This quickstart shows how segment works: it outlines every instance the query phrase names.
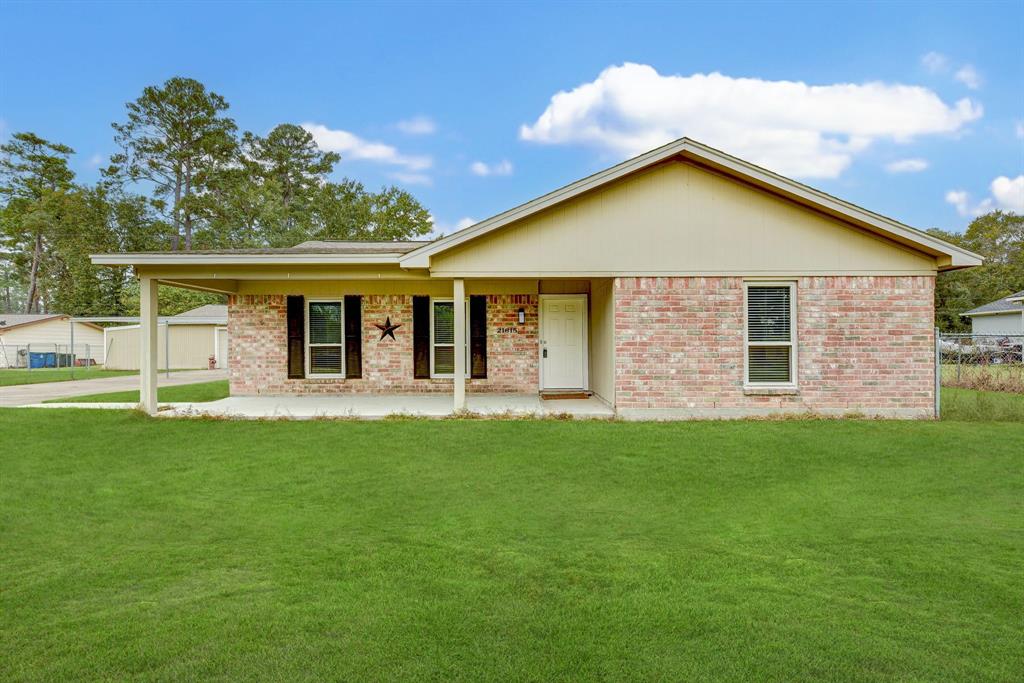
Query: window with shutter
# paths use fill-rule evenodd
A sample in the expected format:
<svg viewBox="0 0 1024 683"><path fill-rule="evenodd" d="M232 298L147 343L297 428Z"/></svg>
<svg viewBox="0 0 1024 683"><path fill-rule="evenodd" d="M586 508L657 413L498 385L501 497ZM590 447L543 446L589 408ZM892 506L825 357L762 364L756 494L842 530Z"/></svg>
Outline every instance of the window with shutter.
<svg viewBox="0 0 1024 683"><path fill-rule="evenodd" d="M436 378L453 377L455 365L454 301L450 299L435 299L431 298L430 327L431 376ZM470 376L471 365L469 355L469 346L470 314L468 299L462 303L466 308L466 338L464 342L464 351L466 355L466 375Z"/></svg>
<svg viewBox="0 0 1024 683"><path fill-rule="evenodd" d="M306 318L307 376L316 377L344 377L343 301L334 300L330 301L312 300L307 302L307 313Z"/></svg>
<svg viewBox="0 0 1024 683"><path fill-rule="evenodd" d="M795 364L796 335L795 326L795 283L746 283L746 384L763 386L770 385L791 387L796 385Z"/></svg>

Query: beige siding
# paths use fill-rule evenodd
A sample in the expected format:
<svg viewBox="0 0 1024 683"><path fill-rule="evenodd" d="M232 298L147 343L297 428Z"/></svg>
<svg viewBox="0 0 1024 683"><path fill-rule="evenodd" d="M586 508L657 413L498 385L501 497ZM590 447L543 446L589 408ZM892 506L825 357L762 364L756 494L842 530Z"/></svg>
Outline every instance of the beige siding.
<svg viewBox="0 0 1024 683"><path fill-rule="evenodd" d="M70 325L67 320L53 319L33 324L16 327L0 334L6 353L0 353L0 367L6 367L8 363L5 360L6 355L14 353L14 348L31 344L33 352L54 351L53 344L65 346L71 343ZM88 345L88 355L98 363L103 363L103 331L92 326L81 323L75 323L74 337L75 353L82 358L86 355L86 345ZM64 348L60 351L65 354L68 350ZM12 357L9 364L15 365Z"/></svg>
<svg viewBox="0 0 1024 683"><path fill-rule="evenodd" d="M614 294L613 279L599 279L592 282L590 290L590 387L593 392L611 405L615 404L614 387Z"/></svg>
<svg viewBox="0 0 1024 683"><path fill-rule="evenodd" d="M433 257L431 272L435 277L466 276L572 276L700 274L932 274L936 269L935 259L764 192L687 163L673 162L651 169Z"/></svg>
<svg viewBox="0 0 1024 683"><path fill-rule="evenodd" d="M991 334L1024 333L1024 311L1020 312L1009 312L1000 314L971 316L972 332L976 334Z"/></svg>
<svg viewBox="0 0 1024 683"><path fill-rule="evenodd" d="M184 369L207 368L208 358L216 353L214 330L216 325L171 325L169 331L171 350L169 361L171 369ZM140 340L138 326L108 328L107 335L108 353L106 367L113 369L139 369ZM161 370L166 367L167 359L165 352L165 326L160 324L158 332L158 366Z"/></svg>

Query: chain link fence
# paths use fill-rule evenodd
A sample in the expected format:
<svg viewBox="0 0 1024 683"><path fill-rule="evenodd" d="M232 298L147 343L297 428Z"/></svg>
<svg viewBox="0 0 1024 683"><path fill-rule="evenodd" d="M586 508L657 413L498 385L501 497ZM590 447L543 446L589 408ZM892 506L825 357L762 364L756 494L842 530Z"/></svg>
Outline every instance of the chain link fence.
<svg viewBox="0 0 1024 683"><path fill-rule="evenodd" d="M31 370L76 367L87 368L103 364L104 350L101 345L46 343L16 345L0 343L0 368L23 369Z"/></svg>
<svg viewBox="0 0 1024 683"><path fill-rule="evenodd" d="M942 333L939 338L939 353L941 365L941 382L943 386L948 386L984 390L1024 393L1024 334L964 334Z"/></svg>

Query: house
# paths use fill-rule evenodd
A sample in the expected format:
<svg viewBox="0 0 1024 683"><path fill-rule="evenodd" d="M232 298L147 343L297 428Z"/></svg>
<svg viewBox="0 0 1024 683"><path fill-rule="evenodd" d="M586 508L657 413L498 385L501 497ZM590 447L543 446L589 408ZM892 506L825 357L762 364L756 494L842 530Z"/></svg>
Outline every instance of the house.
<svg viewBox="0 0 1024 683"><path fill-rule="evenodd" d="M293 248L96 255L93 263L134 267L140 279L143 314L143 408L155 411L157 283L228 294L230 388L234 396L438 392L451 395L453 409L463 409L467 393L592 392L622 417L659 419L757 415L782 412L859 413L908 418L935 414L934 284L937 272L981 264L979 255L696 142L685 137L432 242L309 242Z"/></svg>
<svg viewBox="0 0 1024 683"><path fill-rule="evenodd" d="M161 369L195 369L208 367L209 358L214 355L218 369L227 367L227 306L213 304L201 306L174 316L160 317L158 321L158 364ZM121 369L136 370L140 368L141 342L139 336L140 326L136 324L109 328L105 329L106 368L111 369Z"/></svg>
<svg viewBox="0 0 1024 683"><path fill-rule="evenodd" d="M0 368L29 367L37 368L46 367L68 366L73 362L79 365L104 363L103 329L91 322L77 321L71 322L71 316L63 314L0 314Z"/></svg>
<svg viewBox="0 0 1024 683"><path fill-rule="evenodd" d="M971 319L972 333L977 335L990 334L996 335L1019 334L1024 334L1024 289L1005 297L978 307L966 312L962 315Z"/></svg>

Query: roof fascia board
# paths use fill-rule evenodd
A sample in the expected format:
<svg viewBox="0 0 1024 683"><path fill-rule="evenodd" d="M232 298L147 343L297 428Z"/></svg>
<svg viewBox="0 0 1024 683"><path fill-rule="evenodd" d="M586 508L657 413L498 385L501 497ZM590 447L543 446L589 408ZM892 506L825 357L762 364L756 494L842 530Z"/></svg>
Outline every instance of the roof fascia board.
<svg viewBox="0 0 1024 683"><path fill-rule="evenodd" d="M1003 310L978 312L968 312L960 315L963 317L975 317L997 315L1015 315L1024 312L1024 309L1001 309Z"/></svg>
<svg viewBox="0 0 1024 683"><path fill-rule="evenodd" d="M608 183L678 155L691 160L717 167L731 175L752 180L798 202L846 219L938 257L940 270L980 265L984 260L978 255L910 227L861 208L688 139L683 138L564 187L408 253L398 260L404 268L430 268L430 256L451 248Z"/></svg>
<svg viewBox="0 0 1024 683"><path fill-rule="evenodd" d="M405 254L399 261L403 268L429 268L429 257L501 227L516 220L526 217L620 178L672 157L681 151L685 140L679 140L636 157L553 191L527 203L523 204Z"/></svg>
<svg viewBox="0 0 1024 683"><path fill-rule="evenodd" d="M713 149L691 141L688 148L683 151L682 156L725 168L734 175L744 176L772 188L776 191L803 204L811 205L872 228L889 237L903 238L911 243L935 251L934 255L947 255L952 257L950 265L959 266L981 265L983 260L981 256L894 220L890 219L794 181Z"/></svg>
<svg viewBox="0 0 1024 683"><path fill-rule="evenodd" d="M396 253L378 254L283 254L275 255L259 254L176 254L169 252L165 254L98 254L90 255L91 262L96 265L118 265L127 266L211 264L222 265L279 265L302 264L319 265L354 264L380 265L385 264L398 264L400 255Z"/></svg>

